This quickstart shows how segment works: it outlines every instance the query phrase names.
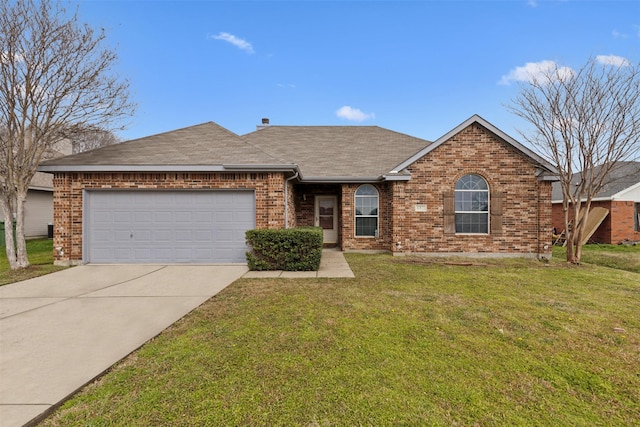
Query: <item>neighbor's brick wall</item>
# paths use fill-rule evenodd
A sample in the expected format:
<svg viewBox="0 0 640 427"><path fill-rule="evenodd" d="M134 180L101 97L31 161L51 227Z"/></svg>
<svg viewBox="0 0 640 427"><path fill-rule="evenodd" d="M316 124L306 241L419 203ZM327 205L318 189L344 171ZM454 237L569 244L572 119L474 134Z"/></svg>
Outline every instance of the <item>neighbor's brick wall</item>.
<svg viewBox="0 0 640 427"><path fill-rule="evenodd" d="M83 189L188 189L247 189L254 190L256 195L256 228L273 228L284 227L284 175L280 173L57 173L54 177L54 261L76 263L82 261Z"/></svg>
<svg viewBox="0 0 640 427"><path fill-rule="evenodd" d="M564 213L562 207L562 203L554 203L552 207L552 227L556 227L556 232L559 234L563 232L565 228L564 221Z"/></svg>
<svg viewBox="0 0 640 427"><path fill-rule="evenodd" d="M551 252L551 183L539 181L535 178L536 168L513 148L478 124L474 123L409 167L413 179L407 182L396 181L391 184L395 211L392 217L392 250L396 252L415 252L454 253L461 252L514 254L531 255ZM474 235L444 234L443 194L454 190L456 181L462 176L469 173L474 173L484 177L488 182L491 194L504 194L502 215L503 225L502 234ZM415 204L425 204L427 212L415 212Z"/></svg>
<svg viewBox="0 0 640 427"><path fill-rule="evenodd" d="M626 239L633 241L640 241L640 233L634 231L634 201L596 201L591 203L591 207L602 207L609 210L609 214L604 220L593 235L590 240L597 243L616 244ZM553 223L559 233L564 229L564 220L561 203L557 203L553 205Z"/></svg>
<svg viewBox="0 0 640 427"><path fill-rule="evenodd" d="M635 207L633 201L612 201L610 214L611 220L614 225L611 231L611 244L617 244L626 239L633 241L640 241L640 233L634 231L634 221Z"/></svg>

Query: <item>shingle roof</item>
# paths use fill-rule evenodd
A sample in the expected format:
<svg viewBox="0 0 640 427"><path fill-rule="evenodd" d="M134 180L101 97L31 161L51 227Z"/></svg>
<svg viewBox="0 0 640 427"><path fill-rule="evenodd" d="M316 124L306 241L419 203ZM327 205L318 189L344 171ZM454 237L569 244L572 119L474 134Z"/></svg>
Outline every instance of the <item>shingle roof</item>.
<svg viewBox="0 0 640 427"><path fill-rule="evenodd" d="M612 169L607 179L605 184L601 190L595 197L599 199L608 199L629 188L640 183L640 162L626 161L622 162L618 162ZM552 189L552 201L562 201L562 190L559 182L554 182ZM578 173L574 175L572 182L576 183L580 181L582 173ZM598 169L602 166L597 166L596 169Z"/></svg>
<svg viewBox="0 0 640 427"><path fill-rule="evenodd" d="M391 171L393 167L422 149L431 142L375 126L278 126L272 125L242 136L243 139L271 154L283 162L297 164L305 180L312 180L326 178L377 178Z"/></svg>
<svg viewBox="0 0 640 427"><path fill-rule="evenodd" d="M478 122L497 134L534 161L538 162L536 156L478 116L474 116L434 143L422 139L375 126L266 126L245 135L240 136L212 122L207 123L117 144L43 163L39 170L49 172L77 170L75 171L150 171L169 170L173 171L252 170L268 170L299 171L303 181L325 182L348 181L372 181L382 179L410 179L404 168L427 153L431 148L444 142L451 134L474 122Z"/></svg>
<svg viewBox="0 0 640 427"><path fill-rule="evenodd" d="M202 124L108 146L66 157L45 162L41 166L79 166L83 165L102 166L123 166L204 165L240 164L245 165L272 164L277 163L277 159L248 143L234 133L212 122Z"/></svg>
<svg viewBox="0 0 640 427"><path fill-rule="evenodd" d="M228 169L254 165L285 166L292 170L296 166L305 179L327 179L350 178L376 179L390 171L392 167L424 148L430 142L375 126L269 126L243 136L239 136L212 122L203 124L108 146L59 159L43 162L41 170L48 171L85 167L95 170L102 168L128 167L134 169L149 170L154 167L187 166L191 167L215 165L224 166Z"/></svg>

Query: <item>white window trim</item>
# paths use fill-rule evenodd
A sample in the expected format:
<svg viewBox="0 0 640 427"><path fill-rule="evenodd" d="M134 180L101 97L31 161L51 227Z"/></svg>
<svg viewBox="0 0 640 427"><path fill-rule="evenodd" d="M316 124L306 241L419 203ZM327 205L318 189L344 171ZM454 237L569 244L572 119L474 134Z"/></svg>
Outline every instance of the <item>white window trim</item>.
<svg viewBox="0 0 640 427"><path fill-rule="evenodd" d="M355 189L354 196L354 237L364 239L375 239L379 237L380 233L380 221L379 217L380 205L380 193L378 189L374 185L370 184L362 184ZM376 215L358 215L356 210L358 198L374 198L374 196L377 200L376 211L379 213ZM370 235L361 236L357 235L357 218L377 218L375 235L372 236ZM367 185L372 187L376 191L376 195L357 195L359 189Z"/></svg>
<svg viewBox="0 0 640 427"><path fill-rule="evenodd" d="M489 185L487 180L483 176L476 173L470 173L462 175L456 182L456 186L460 179L468 175L474 175L479 177L483 179L487 186L487 190L467 189L454 189L454 228L456 225L456 214L482 214L486 213L487 217L487 233L481 232L476 233L466 232L458 232L456 229L455 235L461 235L476 236L480 235L483 236L490 235L491 229L491 205L491 193ZM455 209L455 195L459 192L487 192L487 211L459 211Z"/></svg>

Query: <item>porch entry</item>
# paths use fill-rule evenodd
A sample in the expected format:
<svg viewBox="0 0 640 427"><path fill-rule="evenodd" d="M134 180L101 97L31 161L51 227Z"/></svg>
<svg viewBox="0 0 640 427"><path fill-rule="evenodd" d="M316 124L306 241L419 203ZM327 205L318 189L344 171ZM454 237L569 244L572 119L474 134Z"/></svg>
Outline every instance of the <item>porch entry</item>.
<svg viewBox="0 0 640 427"><path fill-rule="evenodd" d="M323 239L325 244L336 244L338 241L338 223L337 200L337 196L328 196L324 195L315 197L315 226L320 226L323 230Z"/></svg>

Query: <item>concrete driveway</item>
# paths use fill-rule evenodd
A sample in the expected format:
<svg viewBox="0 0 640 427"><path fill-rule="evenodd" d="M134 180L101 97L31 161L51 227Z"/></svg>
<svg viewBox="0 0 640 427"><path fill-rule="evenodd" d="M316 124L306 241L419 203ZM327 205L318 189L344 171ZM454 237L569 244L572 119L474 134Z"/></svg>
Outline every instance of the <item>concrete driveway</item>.
<svg viewBox="0 0 640 427"><path fill-rule="evenodd" d="M62 401L110 367L247 272L247 267L240 265L218 266L183 265L84 265L33 279L0 287L0 427L22 426L36 421Z"/></svg>

